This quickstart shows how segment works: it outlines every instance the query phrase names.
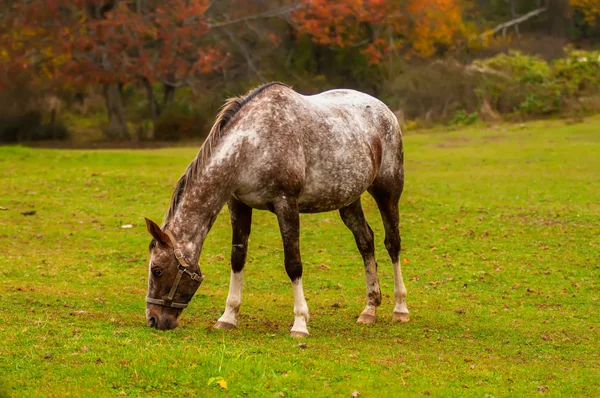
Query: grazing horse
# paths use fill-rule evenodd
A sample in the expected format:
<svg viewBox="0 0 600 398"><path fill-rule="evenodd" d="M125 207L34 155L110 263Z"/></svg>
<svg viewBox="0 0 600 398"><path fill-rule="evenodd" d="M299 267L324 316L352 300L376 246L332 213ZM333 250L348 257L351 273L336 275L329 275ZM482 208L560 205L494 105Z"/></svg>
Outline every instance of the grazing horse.
<svg viewBox="0 0 600 398"><path fill-rule="evenodd" d="M385 229L385 245L393 263L395 304L393 319L402 322L410 320L399 258L401 246L398 205L404 183L402 137L397 119L385 104L366 94L351 90L333 90L310 96L303 96L282 83L270 83L254 89L245 96L230 99L224 104L204 144L177 184L162 228L146 218L147 229L152 236L146 315L148 326L164 330L176 328L180 314L187 305L203 280L198 261L206 237L222 207L227 203L233 228L230 285L224 313L214 327L227 329L236 327L242 296L243 274L247 251L253 209L269 210L277 216L284 249L285 269L291 281L294 300L294 323L290 333L296 337L307 337L309 314L302 283L302 266L299 244L299 213L312 213L338 210L343 221L353 234L365 264L367 303L359 318L358 323L373 323L376 319L376 309L382 301L374 252L374 235L364 216L360 196L366 191L372 195L378 205Z"/></svg>

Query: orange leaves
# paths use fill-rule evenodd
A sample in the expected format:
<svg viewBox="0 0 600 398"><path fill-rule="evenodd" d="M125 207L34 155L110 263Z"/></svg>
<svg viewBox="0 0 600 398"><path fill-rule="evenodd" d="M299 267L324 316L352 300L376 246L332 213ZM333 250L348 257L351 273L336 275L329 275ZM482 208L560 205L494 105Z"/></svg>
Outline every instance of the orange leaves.
<svg viewBox="0 0 600 398"><path fill-rule="evenodd" d="M302 7L291 15L300 33L307 34L318 44L344 48L362 46L361 53L367 56L372 64L380 63L387 51L399 51L399 43L411 43L410 48L405 48L405 55L415 54L424 57L432 56L441 49L449 49L453 47L464 28L459 0L353 0L343 1L307 0L302 3Z"/></svg>
<svg viewBox="0 0 600 398"><path fill-rule="evenodd" d="M600 17L600 0L570 0L570 3L573 8L579 11L583 14L585 22L590 26L594 26L597 22Z"/></svg>
<svg viewBox="0 0 600 398"><path fill-rule="evenodd" d="M386 42L382 39L377 39L372 42L368 44L368 45L365 49L361 50L361 53L367 56L370 64L379 64L382 60L387 48Z"/></svg>
<svg viewBox="0 0 600 398"><path fill-rule="evenodd" d="M441 45L452 47L455 39L455 35L459 32L463 24L462 19L461 10L456 0L412 0L408 2L407 9L411 16L413 23L412 30L409 35L413 48L419 55L427 57L434 55L437 46Z"/></svg>

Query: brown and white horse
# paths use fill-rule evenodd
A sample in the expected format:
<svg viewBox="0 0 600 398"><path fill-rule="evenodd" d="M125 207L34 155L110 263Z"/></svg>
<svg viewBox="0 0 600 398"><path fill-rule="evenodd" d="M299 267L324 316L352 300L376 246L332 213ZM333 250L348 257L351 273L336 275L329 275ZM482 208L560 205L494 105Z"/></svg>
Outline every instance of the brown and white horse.
<svg viewBox="0 0 600 398"><path fill-rule="evenodd" d="M280 83L270 83L254 89L245 96L228 100L223 107L205 143L178 183L162 228L146 218L147 228L152 236L146 315L148 325L163 330L175 328L180 314L193 296L203 279L198 263L204 241L222 207L227 202L233 230L230 285L224 313L215 325L218 329L236 327L242 296L243 270L246 258L253 209L272 211L277 217L284 248L285 268L292 284L295 320L290 334L297 337L307 336L309 313L302 285L302 265L299 246L299 214L338 210L344 223L352 232L363 259L366 275L367 304L357 321L361 323L373 323L376 319L376 308L382 302L374 250L374 235L364 216L360 197L366 190L374 197L381 214L385 229L385 245L393 263L395 305L393 319L405 323L409 318L399 256L401 247L398 206L404 183L402 135L396 118L386 105L371 96L352 90L333 90L311 96L305 96Z"/></svg>

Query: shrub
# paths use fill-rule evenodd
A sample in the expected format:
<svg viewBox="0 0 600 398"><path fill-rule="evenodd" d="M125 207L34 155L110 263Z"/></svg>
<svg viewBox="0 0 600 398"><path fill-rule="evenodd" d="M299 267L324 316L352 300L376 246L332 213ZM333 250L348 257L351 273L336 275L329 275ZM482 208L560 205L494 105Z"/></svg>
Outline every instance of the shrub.
<svg viewBox="0 0 600 398"><path fill-rule="evenodd" d="M66 140L69 136L69 132L66 126L62 122L48 123L43 123L40 111L30 111L19 114L10 114L0 116L0 142L11 143L25 141L48 140Z"/></svg>
<svg viewBox="0 0 600 398"><path fill-rule="evenodd" d="M198 138L204 138L208 132L205 127L206 120L196 113L188 112L182 112L181 109L174 108L166 111L159 117L154 126L154 139L161 141L171 141L183 139Z"/></svg>
<svg viewBox="0 0 600 398"><path fill-rule="evenodd" d="M55 97L45 95L35 91L28 86L28 81L18 77L13 87L3 90L0 99L0 142L11 143L24 141L43 140L62 140L68 138L69 134L68 130L63 123L57 120L56 116L60 108L60 101Z"/></svg>
<svg viewBox="0 0 600 398"><path fill-rule="evenodd" d="M416 66L395 77L384 91L384 98L396 112L404 114L407 119L422 119L448 122L453 125L473 123L481 118L494 120L498 114L522 117L534 117L558 114L593 112L600 110L600 51L566 50L566 56L549 63L540 57L527 55L514 51L474 62L470 65L461 65L455 62L437 61L427 67Z"/></svg>
<svg viewBox="0 0 600 398"><path fill-rule="evenodd" d="M463 125L468 126L477 123L479 119L477 112L468 113L463 110L458 110L453 118L449 123L452 126Z"/></svg>
<svg viewBox="0 0 600 398"><path fill-rule="evenodd" d="M458 63L437 61L427 66L413 67L398 75L384 88L383 99L395 110L400 108L406 119L419 119L448 121L459 111L476 112L481 104L476 88L481 84L479 75L468 70Z"/></svg>
<svg viewBox="0 0 600 398"><path fill-rule="evenodd" d="M502 113L516 113L529 116L544 115L554 113L560 110L563 99L562 89L553 78L553 72L546 61L536 56L525 55L515 51L511 51L507 54L500 54L491 58L474 62L474 66L480 68L485 77L483 85L480 89L481 95L489 101L495 109Z"/></svg>
<svg viewBox="0 0 600 398"><path fill-rule="evenodd" d="M552 64L553 73L557 83L564 88L569 95L580 95L600 92L600 52L594 51L571 50L567 52L567 57L555 60Z"/></svg>

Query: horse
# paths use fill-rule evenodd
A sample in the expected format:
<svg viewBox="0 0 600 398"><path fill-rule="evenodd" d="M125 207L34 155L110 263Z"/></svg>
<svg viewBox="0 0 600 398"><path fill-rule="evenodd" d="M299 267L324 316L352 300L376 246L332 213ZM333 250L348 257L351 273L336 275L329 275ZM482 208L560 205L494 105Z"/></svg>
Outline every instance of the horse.
<svg viewBox="0 0 600 398"><path fill-rule="evenodd" d="M299 213L314 213L338 210L342 221L353 234L364 263L366 278L366 306L358 318L358 323L371 324L377 320L376 308L381 305L381 294L374 251L374 234L366 220L361 205L361 195L367 191L376 201L385 229L385 245L393 265L395 306L392 320L408 323L409 315L400 262L399 203L404 183L402 134L396 117L385 104L371 96L354 90L338 89L307 96L298 93L283 83L273 82L254 89L244 96L231 98L225 102L199 152L178 181L162 226L146 218L147 231L151 234L146 320L148 326L162 330L177 328L179 317L204 279L198 261L205 239L221 209L227 202L232 228L231 266L230 283L225 310L213 327L223 329L237 328L242 296L243 274L251 228L253 210L268 210L276 215L283 243L285 270L290 279L294 298L292 337L309 336L307 325L309 314L302 283L303 269L299 245Z"/></svg>

